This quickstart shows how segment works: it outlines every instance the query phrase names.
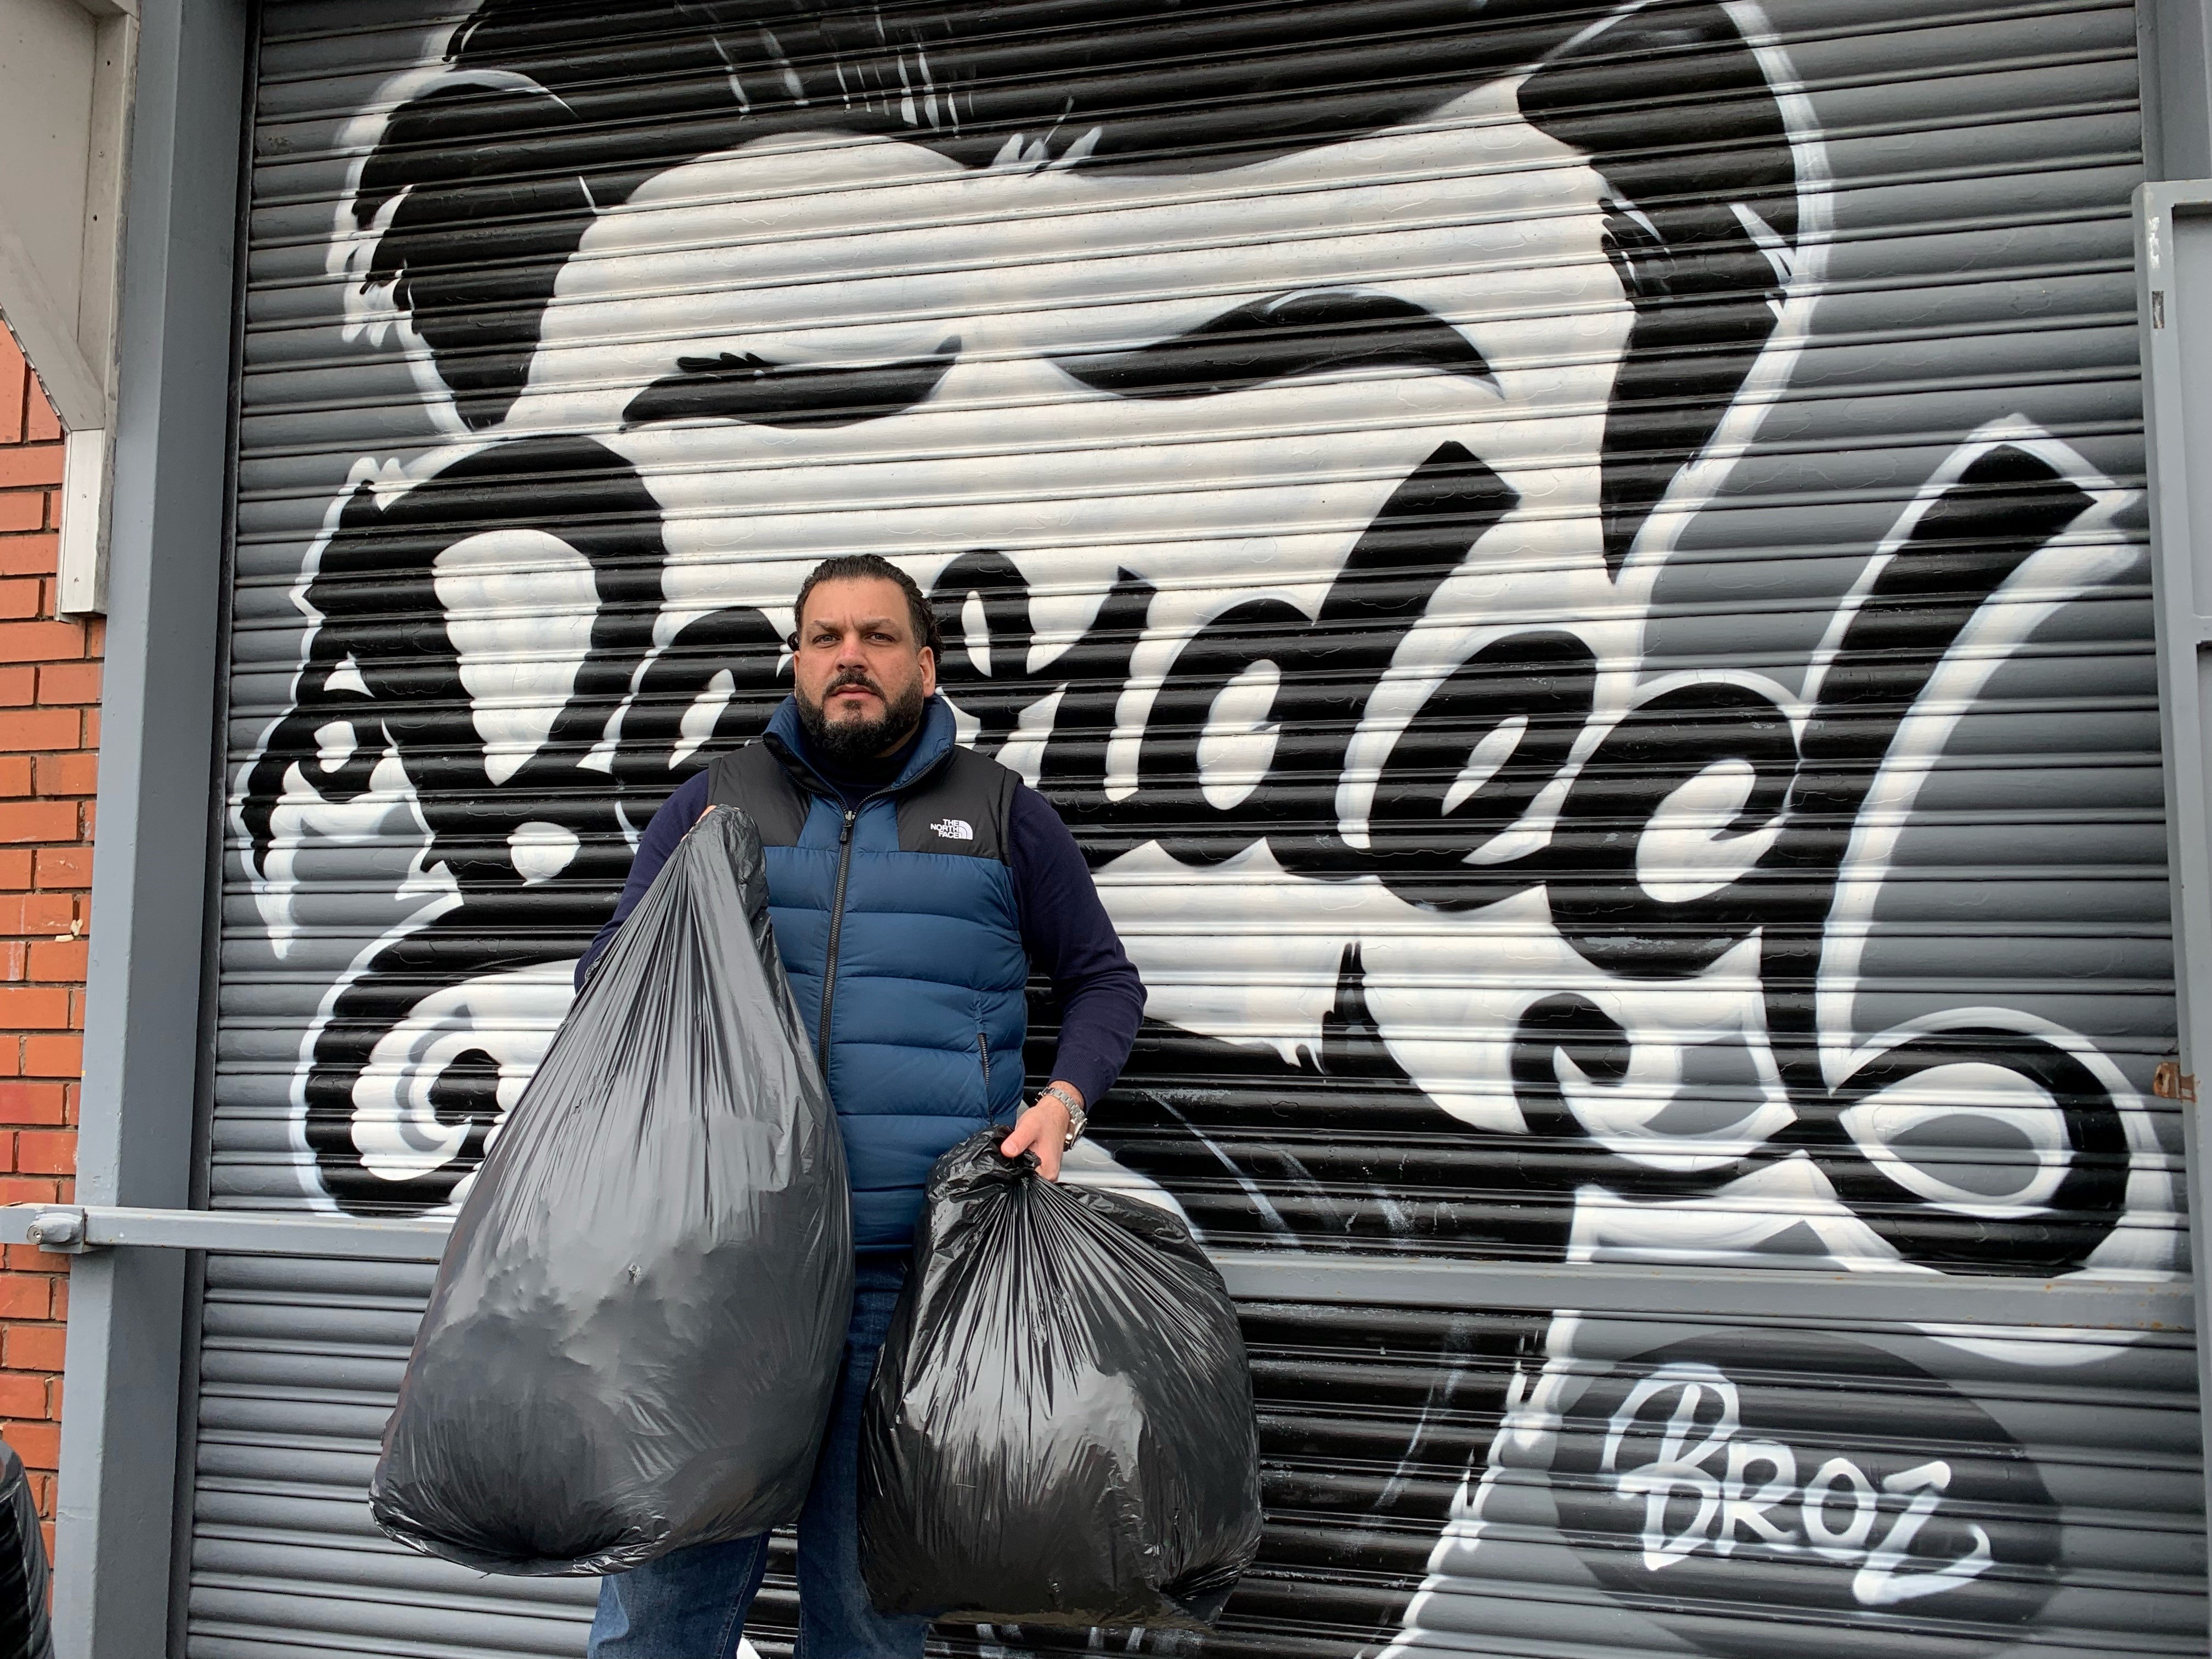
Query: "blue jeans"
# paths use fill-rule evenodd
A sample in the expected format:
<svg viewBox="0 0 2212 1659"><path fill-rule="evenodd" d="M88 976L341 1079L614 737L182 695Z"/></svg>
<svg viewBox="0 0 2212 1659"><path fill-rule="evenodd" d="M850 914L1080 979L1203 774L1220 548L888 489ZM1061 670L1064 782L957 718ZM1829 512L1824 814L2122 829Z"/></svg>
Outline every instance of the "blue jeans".
<svg viewBox="0 0 2212 1659"><path fill-rule="evenodd" d="M863 1255L857 1265L854 1301L836 1398L798 1528L798 1573L801 1623L794 1659L921 1659L927 1625L922 1618L880 1616L870 1603L858 1559L857 1473L860 1430L866 1395L907 1268L903 1255ZM732 1659L768 1562L769 1534L678 1550L629 1572L604 1578L588 1650L591 1659Z"/></svg>

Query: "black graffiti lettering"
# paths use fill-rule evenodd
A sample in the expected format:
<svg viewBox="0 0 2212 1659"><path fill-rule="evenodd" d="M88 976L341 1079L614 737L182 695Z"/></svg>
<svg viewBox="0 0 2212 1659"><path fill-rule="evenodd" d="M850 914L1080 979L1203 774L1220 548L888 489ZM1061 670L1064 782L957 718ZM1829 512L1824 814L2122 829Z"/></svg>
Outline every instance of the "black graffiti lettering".
<svg viewBox="0 0 2212 1659"><path fill-rule="evenodd" d="M1407 902L1444 911L1474 908L1525 889L1531 881L1526 861L1469 866L1467 857L1521 822L1565 761L1590 712L1597 665L1587 645L1571 634L1539 632L1510 636L1474 653L1428 699L1398 738L1382 771L1370 817L1370 861L1385 884ZM1451 799L1472 757L1500 733L1512 739L1463 799Z"/></svg>
<svg viewBox="0 0 2212 1659"><path fill-rule="evenodd" d="M1253 667L1269 667L1277 677L1276 706L1284 702L1280 656L1289 656L1309 624L1304 612L1278 599L1245 600L1218 614L1183 646L1153 702L1139 750L1138 800L1161 848L1183 864L1203 867L1223 860L1286 823L1315 823L1328 811L1327 802L1314 799L1316 787L1333 799L1336 774L1325 766L1291 770L1312 738L1309 730L1273 715L1276 755L1289 747L1290 763L1273 763L1267 776L1229 805L1215 805L1207 796L1200 749L1219 697L1232 682Z"/></svg>
<svg viewBox="0 0 2212 1659"><path fill-rule="evenodd" d="M1814 983L1825 940L1820 933L1849 833L1905 714L1960 635L2005 580L2089 507L2089 497L2043 459L2020 447L2000 444L1977 458L1929 507L1857 605L1821 683L1820 696L1805 728L1786 828L1763 866L1761 876L1799 885L1804 897L1793 927L1771 927L1762 934L1761 976L1770 988ZM1817 1039L1809 1004L1777 1003L1768 1016L1793 1093L1814 1100L1825 1088L1813 1054Z"/></svg>
<svg viewBox="0 0 2212 1659"><path fill-rule="evenodd" d="M753 606L718 608L691 619L649 660L637 678L635 694L621 713L614 775L624 787L624 798L637 803L631 819L636 829L670 790L704 761L757 733L788 689L788 674L779 671L781 639L765 617Z"/></svg>
<svg viewBox="0 0 2212 1659"><path fill-rule="evenodd" d="M1437 591L1519 503L1519 496L1492 469L1457 443L1442 444L1389 500L1334 578L1294 663L1286 663L1277 708L1285 730L1297 738L1285 756L1279 745L1277 765L1332 779L1343 772L1349 744L1372 693L1407 634L1426 615ZM1270 842L1279 860L1292 872L1326 878L1358 873L1364 857L1345 843L1326 807L1324 816L1270 832Z"/></svg>
<svg viewBox="0 0 2212 1659"><path fill-rule="evenodd" d="M1452 669L1390 743L1358 844L1341 833L1339 796L1352 738L1407 635L1516 503L1513 492L1464 448L1443 444L1406 481L1354 547L1312 617L1275 598L1232 601L1186 640L1151 702L1127 794L1109 795L1107 750L1158 593L1124 570L1079 639L1036 668L1028 581L1006 555L978 549L946 565L931 595L945 633L941 684L995 750L1030 721L1045 725L1037 776L1097 866L1150 842L1198 868L1265 840L1286 870L1328 881L1372 875L1407 903L1444 913L1472 910L1542 884L1559 933L1593 967L1630 981L1687 978L1755 935L1765 1021L1795 1119L1747 1156L1687 1174L1619 1158L1586 1131L1561 1084L1565 1064L1593 1091L1620 1084L1630 1051L1619 1024L1578 994L1539 998L1516 1031L1509 1067L1525 1134L1504 1142L1455 1125L1464 1154L1407 1149L1437 1109L1400 1065L1367 1005L1358 945L1349 945L1321 1048L1279 1075L1285 1104L1317 1089L1338 1130L1314 1142L1240 1092L1233 1121L1213 1121L1206 1090L1120 1110L1114 1149L1176 1188L1200 1218L1237 1212L1283 1237L1423 1239L1516 1254L1556 1255L1573 1192L1597 1186L1628 1204L1706 1197L1775 1158L1811 1157L1845 1205L1905 1260L1951 1271L2063 1272L2086 1261L2122 1213L2130 1155L2115 1103L2090 1067L2052 1042L1993 1027L1930 1035L1893 1048L1832 1090L1820 1069L1813 999L1843 848L1907 711L1997 587L2087 507L2087 496L2025 449L1993 447L1933 501L1855 600L1802 726L1759 691L1729 682L1674 685L1631 708L1589 746L1597 663L1577 635L1540 629L1492 639ZM307 1135L332 1194L349 1208L415 1210L440 1203L477 1161L496 1112L497 1062L479 1049L448 1063L430 1089L437 1123L469 1126L460 1153L436 1172L393 1182L366 1172L354 1141L355 1089L372 1051L432 992L478 974L570 957L600 919L633 834L678 781L757 727L787 687L775 629L751 606L708 611L659 645L659 510L616 457L583 441L527 440L477 453L385 505L366 486L346 504L307 598L320 617L291 708L250 770L241 812L254 868L265 869L288 779L332 804L360 799L387 754L403 763L429 834L422 864L451 874L455 900L387 945L333 999L307 1080ZM495 785L434 581L441 551L485 530L544 529L589 560L599 602L585 658L544 740ZM1849 1128L1851 1108L1928 1071L1972 1060L2011 1071L2054 1104L2069 1141L2063 1176L2029 1215L1993 1217L1933 1204L1900 1182L1897 1150L1861 1146ZM1260 775L1231 798L1209 793L1200 748L1226 688L1262 665L1273 674L1273 750ZM1703 880L1668 884L1646 867L1662 814L1687 784L1721 775L1736 793L1726 822L1705 827ZM576 837L567 891L526 890L514 838L550 824ZM1130 1073L1203 1079L1213 1044L1149 1025ZM1556 819L1512 859L1474 856L1515 828L1572 763ZM1372 1148L1340 1144L1347 1113L1397 1125ZM1223 1077L1268 1075L1247 1049L1224 1049Z"/></svg>
<svg viewBox="0 0 2212 1659"><path fill-rule="evenodd" d="M575 765L599 743L650 642L665 551L659 539L658 507L626 462L587 439L531 439L478 451L384 505L366 483L347 501L304 598L319 617L289 713L270 734L246 780L244 817L254 866L267 859L272 816L291 766L312 764L317 730L336 717L353 723L356 757L385 745L364 729L372 719L406 762L434 841L428 861L447 862L464 885L514 880L510 861L479 851L487 838L537 817L567 823L559 804L606 795L605 776ZM544 743L495 789L471 717L473 705L434 580L438 555L477 534L519 530L553 536L589 561L598 604L586 650ZM569 827L585 834L610 827L588 809ZM366 691L332 685L349 673ZM339 798L317 778L318 793Z"/></svg>
<svg viewBox="0 0 2212 1659"><path fill-rule="evenodd" d="M1647 701L1617 722L1579 772L1561 815L1552 860L1559 875L1549 890L1554 921L1583 958L1608 971L1642 980L1685 977L1704 970L1726 949L1762 926L1784 920L1751 890L1753 875L1765 861L1756 857L1716 892L1692 899L1656 898L1644 886L1638 860L1651 834L1651 821L1680 787L1717 767L1734 763L1748 769L1753 781L1741 807L1717 840L1741 842L1775 823L1784 808L1798 759L1786 714L1755 691L1729 684L1686 685Z"/></svg>
<svg viewBox="0 0 2212 1659"><path fill-rule="evenodd" d="M1090 633L1066 654L1049 688L1041 687L1029 676L1028 661L1035 643L1028 581L1013 561L996 550L977 550L958 556L938 575L931 595L946 645L937 666L941 688L980 724L979 746L994 750L1012 734L1024 708L1076 680L1090 680L1097 655L1095 635L1119 607L1110 593ZM981 605L986 623L981 638L970 638L964 618L970 599ZM1127 653L1121 658L1126 679ZM1135 627L1142 629L1140 608ZM1134 580L1122 571L1123 583Z"/></svg>
<svg viewBox="0 0 2212 1659"><path fill-rule="evenodd" d="M1049 684L1030 683L1030 695L1020 697L1018 708L1057 693L1061 699L1040 766L1038 786L1057 805L1095 868L1151 839L1139 811L1109 798L1107 787L1107 750L1118 702L1131 673L1131 662L1157 590L1126 569L1121 572L1084 635L1048 665L1057 677Z"/></svg>
<svg viewBox="0 0 2212 1659"><path fill-rule="evenodd" d="M402 759L428 836L419 867L450 878L453 900L378 951L339 991L315 1037L303 1131L325 1188L343 1208L416 1212L440 1204L474 1164L454 1161L422 1177L388 1181L365 1170L355 1139L356 1088L376 1046L428 993L484 972L574 957L605 916L606 895L629 860L619 777L592 763L651 645L665 556L658 506L627 461L591 440L548 437L498 444L465 457L386 503L365 483L346 502L304 596L317 624L292 702L246 775L241 814L252 868L266 872L277 807L295 767L325 799L356 799L386 747ZM556 539L588 562L596 605L586 648L544 741L495 783L436 577L439 556L478 533L535 532ZM564 882L532 890L515 864L514 839L526 825L550 825L576 838ZM349 725L355 750L332 784L318 775L319 732L336 719Z"/></svg>
<svg viewBox="0 0 2212 1659"><path fill-rule="evenodd" d="M1558 1073L1564 1060L1596 1089L1625 1075L1628 1039L1614 1021L1579 994L1541 998L1523 1014L1510 1062L1517 1104L1535 1147L1516 1150L1511 1184L1522 1197L1600 1185L1629 1203L1706 1197L1778 1158L1812 1156L1846 1206L1906 1261L1950 1270L2061 1271L2081 1265L2122 1213L2128 1155L2115 1102L2087 1066L2044 1039L1989 1028L1904 1043L1832 1091L1820 1071L1814 995L1838 872L1852 825L1908 712L1961 632L2023 562L2086 510L2089 497L2027 450L1997 445L1963 469L1856 598L1800 741L1789 714L1759 690L1730 682L1678 684L1616 719L1577 769L1547 846L1512 860L1469 864L1469 855L1524 819L1590 720L1595 661L1577 637L1542 630L1495 640L1462 662L1399 736L1378 781L1364 849L1337 834L1335 799L1349 737L1401 638L1478 536L1465 456L1439 452L1379 519L1312 620L1277 599L1233 603L1187 641L1151 705L1133 793L1119 802L1104 795L1104 747L1152 595L1127 573L1081 641L1034 677L1023 673L1033 642L1024 577L1003 555L975 554L949 568L934 594L953 664L967 663L966 602L979 596L990 638L973 642L986 667L948 673L947 692L1000 738L1040 697L1060 695L1040 776L1098 864L1150 839L1182 862L1206 866L1265 839L1287 868L1329 879L1372 872L1407 902L1444 911L1473 908L1543 882L1559 933L1594 967L1629 980L1668 981L1701 974L1732 945L1759 938L1765 1018L1796 1119L1752 1155L1690 1176L1619 1158L1592 1139L1568 1103ZM2051 1201L2026 1219L1952 1214L1902 1185L1895 1155L1861 1146L1843 1127L1851 1105L1923 1071L1969 1057L2014 1072L2053 1102L2068 1127L2070 1162ZM1184 1192L1212 1187L1265 1232L1364 1235L1382 1208L1394 1237L1444 1232L1508 1249L1516 1230L1480 1202L1425 1203L1402 1191L1380 1206L1354 1195L1387 1184L1320 1173L1342 1160L1334 1150L1291 1151L1282 1127L1260 1133L1249 1121L1224 1135L1164 1095L1152 1097L1155 1130L1133 1129L1116 1149ZM1199 747L1223 690L1261 663L1277 673L1275 755L1265 777L1240 800L1209 801ZM1386 1098L1425 1098L1395 1060L1367 1009L1357 947L1347 952L1328 1042L1297 1071L1331 1082L1333 1111L1352 1109L1346 1089L1373 1086ZM1708 880L1669 883L1656 822L1684 787L1711 775L1737 790L1733 812L1703 835ZM1150 1030L1133 1072L1192 1076L1195 1038ZM1194 1164L1162 1150L1162 1133L1210 1148ZM1470 781L1468 763L1488 739L1494 752Z"/></svg>
<svg viewBox="0 0 2212 1659"><path fill-rule="evenodd" d="M466 1133L450 1160L457 1170L472 1170L481 1162L489 1134L499 1121L501 1111L497 1091L501 1071L495 1058L481 1048L469 1048L448 1061L431 1085L428 1096L435 1121L445 1127L466 1127Z"/></svg>
<svg viewBox="0 0 2212 1659"><path fill-rule="evenodd" d="M1558 1060L1564 1056L1590 1080L1602 1085L1618 1085L1626 1075L1631 1056L1628 1037L1619 1024L1584 996L1570 994L1540 999L1523 1013L1515 1039L1511 1064L1516 1100L1526 1127L1534 1134L1567 1141L1585 1138L1580 1124L1567 1105L1559 1074Z"/></svg>
<svg viewBox="0 0 2212 1659"><path fill-rule="evenodd" d="M933 600L946 642L942 683L948 696L978 719L986 741L1012 730L1021 711L1056 693L1061 696L1038 777L1097 866L1150 841L1194 867L1218 863L1264 837L1286 870L1316 878L1342 878L1366 872L1371 855L1344 841L1334 805L1348 748L1377 684L1444 582L1516 505L1518 497L1492 469L1456 442L1440 445L1391 496L1352 550L1312 617L1279 599L1241 600L1216 615L1184 643L1155 696L1140 743L1136 789L1119 800L1107 794L1105 747L1154 596L1152 587L1125 571L1081 640L1032 674L1023 672L1034 637L1025 578L1003 555L975 552L954 562L933 585ZM1218 696L1241 672L1264 662L1278 678L1268 721L1278 732L1266 775L1226 805L1208 799L1197 752ZM1451 819L1455 832L1436 851L1444 875L1464 872L1464 856L1492 834L1480 809ZM990 637L970 641L964 616L970 597L981 599ZM1498 879L1477 903L1527 886L1535 877L1525 869L1516 881ZM1395 849L1399 874L1414 881L1403 842Z"/></svg>

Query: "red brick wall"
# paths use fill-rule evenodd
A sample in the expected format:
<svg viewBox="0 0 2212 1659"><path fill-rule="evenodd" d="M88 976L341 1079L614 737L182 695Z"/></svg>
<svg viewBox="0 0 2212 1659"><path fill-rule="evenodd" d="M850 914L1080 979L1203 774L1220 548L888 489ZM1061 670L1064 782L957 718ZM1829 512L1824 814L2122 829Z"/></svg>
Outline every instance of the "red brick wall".
<svg viewBox="0 0 2212 1659"><path fill-rule="evenodd" d="M52 410L6 329L0 327L0 1203L67 1199L72 1194L101 668L102 623L58 618L54 612L62 465L61 432ZM0 1432L31 1469L51 1547L69 1259L18 1245L7 1247L0 1276Z"/></svg>

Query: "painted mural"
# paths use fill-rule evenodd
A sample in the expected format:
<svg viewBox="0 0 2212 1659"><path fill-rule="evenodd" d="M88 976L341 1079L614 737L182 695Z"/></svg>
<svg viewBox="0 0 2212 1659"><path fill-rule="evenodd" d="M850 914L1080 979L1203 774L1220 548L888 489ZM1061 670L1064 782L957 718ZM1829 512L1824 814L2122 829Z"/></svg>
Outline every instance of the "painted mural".
<svg viewBox="0 0 2212 1659"><path fill-rule="evenodd" d="M1046 792L1074 829L1150 991L1147 1025L1087 1172L1176 1204L1205 1237L1242 1246L2012 1274L2169 1274L2179 1261L2172 1134L2141 1092L2171 1011L2117 1046L2050 994L1984 994L1975 976L1899 971L1932 924L1896 920L1935 863L1987 864L1955 782L2054 630L2143 578L2136 494L2075 441L2002 408L1922 447L1871 538L1824 538L1815 489L1763 520L1741 471L1800 376L1837 241L1829 140L1773 21L1747 3L1489 7L1479 28L1437 3L1188 13L1158 7L827 9L770 0L629 0L588 32L558 9L486 0L410 70L362 89L323 259L352 350L404 367L432 441L359 455L288 580L290 659L241 660L237 685L281 710L239 730L232 932L313 992L313 1012L262 1023L287 1128L262 1200L414 1214L453 1205L542 1053L646 819L683 778L755 732L787 687L791 594L817 558L865 549L898 559L936 599L963 733ZM1389 1454L1370 1565L1396 1585L1332 1615L1376 1651L1498 1628L1537 1582L1639 1620L1657 1650L1764 1655L1717 1606L1771 1598L1807 1652L1857 1652L1869 1629L1965 1655L2071 1620L2060 1509L2094 1499L1984 1395L2103 1364L2185 1389L2185 1355L1983 1330L1856 1335L1559 1315L1427 1322L1421 1428ZM1856 1426L1817 1400L1839 1377L1885 1406ZM1979 915L2040 915L2028 884Z"/></svg>

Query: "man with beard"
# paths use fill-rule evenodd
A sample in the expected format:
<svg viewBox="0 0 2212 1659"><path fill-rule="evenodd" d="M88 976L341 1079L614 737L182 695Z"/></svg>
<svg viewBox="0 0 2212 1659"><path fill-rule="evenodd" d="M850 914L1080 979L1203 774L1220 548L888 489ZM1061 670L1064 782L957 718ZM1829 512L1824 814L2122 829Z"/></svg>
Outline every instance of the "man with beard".
<svg viewBox="0 0 2212 1659"><path fill-rule="evenodd" d="M1075 840L1051 806L1006 769L956 743L952 710L936 695L937 624L912 579L878 556L826 559L806 577L794 608L793 690L758 741L720 758L677 791L648 824L614 917L578 965L580 984L685 833L709 805L744 809L761 828L776 942L816 1047L845 1139L859 1261L843 1375L798 1534L803 1651L856 1659L921 1654L925 1620L878 1615L859 1573L855 1489L861 1406L901 1285L926 1175L937 1156L985 1123L1012 1122L1002 1151L1033 1153L1048 1179L1126 1060L1143 1013L1144 989L1102 905ZM590 1650L596 1658L726 1651L763 1578L769 1539L764 1535L683 1550L604 1583ZM1024 1109L1025 994L1032 963L1046 973L1063 1013L1052 1083Z"/></svg>

